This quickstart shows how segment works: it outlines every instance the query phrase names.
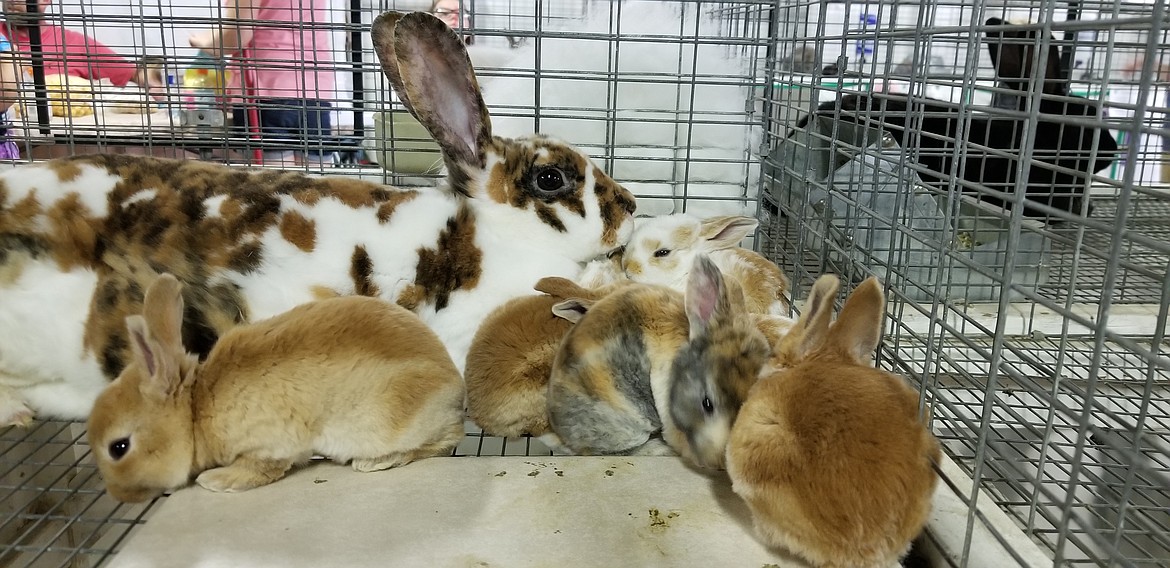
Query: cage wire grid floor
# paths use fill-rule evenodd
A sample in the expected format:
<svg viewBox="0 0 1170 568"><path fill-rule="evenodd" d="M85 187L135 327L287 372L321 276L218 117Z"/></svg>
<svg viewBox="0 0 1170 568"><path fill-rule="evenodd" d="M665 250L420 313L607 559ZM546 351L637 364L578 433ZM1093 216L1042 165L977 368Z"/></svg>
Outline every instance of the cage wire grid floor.
<svg viewBox="0 0 1170 568"><path fill-rule="evenodd" d="M0 430L0 566L15 568L93 567L105 564L165 500L165 496L148 503L129 505L114 501L105 491L86 439L84 422L39 421L27 428L14 427ZM535 438L504 438L487 435L469 420L465 425L465 437L452 453L454 457L483 456L549 456L553 453Z"/></svg>
<svg viewBox="0 0 1170 568"><path fill-rule="evenodd" d="M1094 231L1086 231L1080 241L1082 247L1107 254L1077 254L1075 229L1055 229L1048 282L1040 285L1037 291L1043 296L1056 301L1062 301L1071 294L1073 302L1096 302L1106 293L1104 280L1108 264L1108 255L1113 235ZM1112 291L1114 301L1120 303L1142 303L1159 304L1163 299L1167 267L1170 262L1170 254L1152 248L1128 238L1123 245L1122 257L1124 261ZM1128 231L1162 243L1170 243L1170 200L1137 198L1133 202L1127 222ZM1092 218L1105 219L1117 218L1117 202L1113 199L1097 199Z"/></svg>
<svg viewBox="0 0 1170 568"><path fill-rule="evenodd" d="M1166 298L1164 271L1170 263L1170 254L1126 239L1111 298L1116 306L1141 313L1150 326L1125 335L1130 345L1105 340L1100 346L1092 334L1027 332L1035 308L1021 303L1024 325L1019 333L1005 335L997 352L991 335L980 330L995 330L995 309L958 302L943 303L940 317L955 325L951 330L940 328L938 319L926 322L891 321L878 365L922 381L935 432L961 471L978 480L996 505L1064 566L1168 566L1170 557L1170 372L1134 351L1140 349L1156 358L1170 351L1170 340L1154 345L1155 319ZM1112 233L1049 228L1053 240L1047 281L1036 287L1038 295L1060 304L1095 306L1107 292L1104 286ZM832 264L815 244L824 237L814 227L766 206L761 211L761 250L784 268L798 286L808 286L819 273L858 268ZM1170 202L1140 199L1132 203L1126 229L1155 241L1170 242ZM1097 199L1093 218L1112 219L1118 205L1113 199ZM908 298L894 298L893 316L914 312ZM1078 254L1077 243L1096 252Z"/></svg>
<svg viewBox="0 0 1170 568"><path fill-rule="evenodd" d="M1132 566L1165 566L1170 556L1170 481L1170 372L1150 369L1128 350L1106 343L1106 358L1112 363L1101 368L1096 381L1090 383L1088 371L1096 349L1093 340L1012 339L1013 349L1004 349L997 383L989 389L990 364L975 349L990 350L991 340L944 341L931 349L945 349L946 358L929 357L925 343L911 336L885 352L885 367L910 375L932 377L926 388L933 413L933 426L946 451L966 474L979 477L998 505L1041 544L1054 553L1059 549L1065 565L1100 565L1111 557L1125 558Z"/></svg>

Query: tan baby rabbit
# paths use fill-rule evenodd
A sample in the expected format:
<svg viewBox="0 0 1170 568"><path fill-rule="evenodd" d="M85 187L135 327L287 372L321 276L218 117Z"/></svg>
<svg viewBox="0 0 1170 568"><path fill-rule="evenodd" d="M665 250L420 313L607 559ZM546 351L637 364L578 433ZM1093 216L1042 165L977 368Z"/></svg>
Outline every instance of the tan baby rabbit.
<svg viewBox="0 0 1170 568"><path fill-rule="evenodd" d="M184 312L183 287L174 277L164 273L146 290L142 314L126 317L134 356L121 375L100 394L88 422L88 438L110 493L120 501L142 501L188 484L193 475L197 484L214 491L242 491L279 480L293 466L319 454L363 472L385 469L449 451L462 437L464 391L461 378L442 343L412 312L374 297L345 296L303 304L273 318L233 328L220 338L203 363L185 350L180 333Z"/></svg>
<svg viewBox="0 0 1170 568"><path fill-rule="evenodd" d="M752 388L734 423L727 451L727 467L735 492L745 499L751 509L757 534L769 545L787 548L819 566L844 568L887 567L895 564L922 530L927 519L937 477L931 466L941 456L938 443L918 417L918 396L902 377L871 367L871 354L880 341L884 298L877 279L867 279L850 295L835 324L829 322L838 285L837 277L825 275L816 281L798 323L780 344L778 356L785 368L761 378Z"/></svg>

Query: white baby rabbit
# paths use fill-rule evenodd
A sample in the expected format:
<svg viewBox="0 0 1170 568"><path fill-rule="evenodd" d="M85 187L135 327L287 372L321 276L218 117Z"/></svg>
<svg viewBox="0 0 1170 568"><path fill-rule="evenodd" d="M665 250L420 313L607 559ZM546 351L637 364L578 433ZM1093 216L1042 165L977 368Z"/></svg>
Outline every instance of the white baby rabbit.
<svg viewBox="0 0 1170 568"><path fill-rule="evenodd" d="M688 214L675 214L653 217L637 218L633 232L623 254L623 270L632 281L665 285L683 291L697 254L706 253L725 276L737 280L746 293L746 308L749 312L785 315L790 311L786 295L790 284L780 268L757 252L739 246L742 240L758 227L758 219L742 216L723 216L704 219Z"/></svg>

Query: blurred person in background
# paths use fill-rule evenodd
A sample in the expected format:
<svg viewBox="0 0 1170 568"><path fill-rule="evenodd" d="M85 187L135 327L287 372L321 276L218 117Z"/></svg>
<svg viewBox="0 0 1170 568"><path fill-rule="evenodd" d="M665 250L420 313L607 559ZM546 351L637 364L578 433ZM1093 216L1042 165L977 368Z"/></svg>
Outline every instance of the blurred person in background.
<svg viewBox="0 0 1170 568"><path fill-rule="evenodd" d="M230 58L231 77L227 86L231 97L233 126L242 134L257 133L264 147L264 162L270 164L332 163L334 153L322 145L332 142L331 107L330 99L335 93L334 58L328 26L328 0L224 0L218 23L210 30L192 35L188 44L213 58ZM245 96L245 85L252 92L252 97ZM258 112L249 113L250 107Z"/></svg>
<svg viewBox="0 0 1170 568"><path fill-rule="evenodd" d="M470 30L471 26L471 21L470 14L465 11L462 0L434 0L429 11L441 20L449 27L455 30ZM474 37L469 33L464 33L462 37L465 44L469 45L474 43Z"/></svg>
<svg viewBox="0 0 1170 568"><path fill-rule="evenodd" d="M136 60L126 57L95 39L79 32L44 22L41 15L27 14L27 2L23 0L4 0L3 7L4 20L2 30L6 39L13 47L12 51L21 54L21 61L27 74L31 75L29 56L31 52L30 29L35 26L39 27L41 49L45 75L65 75L93 81L109 80L114 86L125 87L132 83L141 87L158 100L165 96L165 80L162 70L161 57L143 57ZM51 0L37 0L37 9L40 14L46 13L51 5Z"/></svg>

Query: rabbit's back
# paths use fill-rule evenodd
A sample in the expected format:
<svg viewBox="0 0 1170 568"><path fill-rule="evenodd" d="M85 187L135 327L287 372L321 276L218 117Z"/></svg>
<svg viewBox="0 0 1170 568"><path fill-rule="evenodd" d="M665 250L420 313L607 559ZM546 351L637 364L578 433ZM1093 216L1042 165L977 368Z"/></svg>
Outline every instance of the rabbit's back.
<svg viewBox="0 0 1170 568"><path fill-rule="evenodd" d="M745 294L746 308L749 313L768 314L784 314L788 312L789 306L786 294L789 288L789 281L780 268L758 252L743 247L735 247L710 253L710 257L724 275L740 284Z"/></svg>
<svg viewBox="0 0 1170 568"><path fill-rule="evenodd" d="M348 366L355 361L379 360L396 365L424 364L454 370L454 366L437 336L414 314L404 308L377 298L361 296L344 296L303 304L277 316L243 326L237 326L222 336L207 358L208 367L224 367L236 369L269 367L275 365L296 365L295 361L316 362L328 366Z"/></svg>
<svg viewBox="0 0 1170 568"><path fill-rule="evenodd" d="M787 546L819 564L834 566L878 566L897 558L918 534L927 519L936 478L931 464L939 458L939 446L917 417L917 397L901 378L876 369L823 362L808 362L758 380L740 412L729 446L729 471L739 493L743 494L757 516L757 530L774 545Z"/></svg>
<svg viewBox="0 0 1170 568"><path fill-rule="evenodd" d="M9 172L4 179L7 194L0 217L10 218L15 211L36 210L38 215L20 226L0 224L0 239L16 243L12 251L52 257L62 267L95 272L96 288L88 291L94 303L86 317L84 338L107 376L117 375L127 358L124 317L139 311L142 292L161 271L177 275L187 286L188 315L183 338L190 349L204 357L219 335L237 324L278 314L298 304L324 296L353 293L394 297L396 290L374 277L373 265L386 272L413 266L417 261L416 245L435 235L412 234L412 223L399 223L393 234L386 224L399 207L417 199L438 212L455 207L444 195L384 187L359 180L310 176L294 172L254 171L195 161L116 155L68 158ZM395 251L378 241L366 242L347 230L360 225L389 237L399 235ZM6 255L0 263L16 262L15 255Z"/></svg>
<svg viewBox="0 0 1170 568"><path fill-rule="evenodd" d="M616 453L628 450L646 442L647 437L663 428L670 365L677 350L686 340L688 326L681 294L663 285L627 285L601 299L570 329L555 358L549 384L549 415L551 426L569 448L578 453Z"/></svg>
<svg viewBox="0 0 1170 568"><path fill-rule="evenodd" d="M573 324L553 314L553 306L563 299L549 295L535 295L513 299L490 314L479 327L469 349L465 373L469 417L487 432L498 436L543 435L548 431L547 402L548 382L557 348Z"/></svg>
<svg viewBox="0 0 1170 568"><path fill-rule="evenodd" d="M424 445L437 434L462 427L463 386L461 378L441 341L414 314L396 305L372 297L350 296L311 302L266 320L234 328L222 337L208 357L194 397L199 429L221 433L222 445L212 454L224 459L251 443L271 444L278 440L311 446L314 451L342 461L354 456L370 455L368 448L396 444L404 451Z"/></svg>

